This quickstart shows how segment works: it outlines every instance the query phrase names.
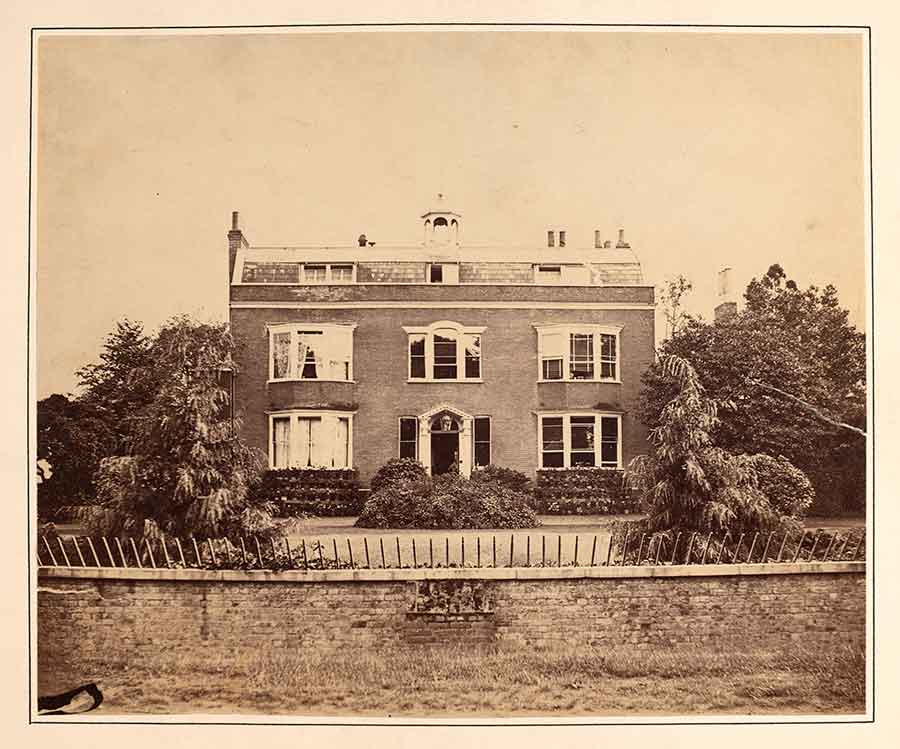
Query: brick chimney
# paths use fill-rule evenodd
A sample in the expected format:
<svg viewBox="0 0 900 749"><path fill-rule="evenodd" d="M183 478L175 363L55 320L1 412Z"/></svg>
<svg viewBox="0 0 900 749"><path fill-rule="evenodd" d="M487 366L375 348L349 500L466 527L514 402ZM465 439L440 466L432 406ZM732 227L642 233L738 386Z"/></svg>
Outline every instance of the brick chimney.
<svg viewBox="0 0 900 749"><path fill-rule="evenodd" d="M558 241L559 247L566 247L566 230L559 230L558 234L559 242Z"/></svg>
<svg viewBox="0 0 900 749"><path fill-rule="evenodd" d="M551 248L555 246L555 232L552 230L547 230L547 248Z"/></svg>
<svg viewBox="0 0 900 749"><path fill-rule="evenodd" d="M231 229L228 233L229 253L229 272L228 281L230 286L233 277L237 251L241 248L249 248L249 243L239 227L239 215L238 211L232 211L232 224Z"/></svg>
<svg viewBox="0 0 900 749"><path fill-rule="evenodd" d="M737 302L732 299L731 292L731 267L724 267L718 274L718 297L719 301L717 305L714 309L714 323L723 323L733 318L737 315Z"/></svg>
<svg viewBox="0 0 900 749"><path fill-rule="evenodd" d="M598 249L603 248L603 243L600 230L594 230L594 248Z"/></svg>
<svg viewBox="0 0 900 749"><path fill-rule="evenodd" d="M618 230L618 240L616 244L616 248L630 248L630 244L625 240L625 231L623 227Z"/></svg>

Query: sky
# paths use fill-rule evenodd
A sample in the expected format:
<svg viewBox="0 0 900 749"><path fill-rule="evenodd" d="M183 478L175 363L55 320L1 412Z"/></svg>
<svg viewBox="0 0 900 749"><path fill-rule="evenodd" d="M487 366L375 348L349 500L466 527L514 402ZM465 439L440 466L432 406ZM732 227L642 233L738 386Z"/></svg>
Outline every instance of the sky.
<svg viewBox="0 0 900 749"><path fill-rule="evenodd" d="M352 244L360 233L380 242L418 243L422 235L420 215L434 206L437 192L462 216L462 242L543 246L548 228L567 229L569 245L591 246L595 228L612 241L622 226L652 285L683 273L695 286L684 302L687 311L712 317L718 269L730 265L736 294L777 261L801 286L834 284L857 327L865 328L866 242L862 41L856 34L535 31L429 31L93 36L48 35L38 40L36 79L36 292L37 396L76 391L76 369L97 359L104 338L124 316L144 323L149 332L182 311L207 321L227 318L227 234L233 209L252 245Z"/></svg>

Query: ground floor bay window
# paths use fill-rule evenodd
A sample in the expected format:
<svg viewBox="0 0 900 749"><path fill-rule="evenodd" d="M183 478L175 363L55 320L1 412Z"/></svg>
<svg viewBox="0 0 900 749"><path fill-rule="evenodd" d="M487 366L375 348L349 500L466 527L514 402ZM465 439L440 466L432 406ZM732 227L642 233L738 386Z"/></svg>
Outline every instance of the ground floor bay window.
<svg viewBox="0 0 900 749"><path fill-rule="evenodd" d="M352 414L344 412L308 411L294 411L273 413L269 415L269 466L274 469L295 468L349 468L353 467L352 450Z"/></svg>
<svg viewBox="0 0 900 749"><path fill-rule="evenodd" d="M621 418L619 414L583 413L540 414L538 421L539 464L542 469L587 467L598 467L614 469L622 469L621 444Z"/></svg>

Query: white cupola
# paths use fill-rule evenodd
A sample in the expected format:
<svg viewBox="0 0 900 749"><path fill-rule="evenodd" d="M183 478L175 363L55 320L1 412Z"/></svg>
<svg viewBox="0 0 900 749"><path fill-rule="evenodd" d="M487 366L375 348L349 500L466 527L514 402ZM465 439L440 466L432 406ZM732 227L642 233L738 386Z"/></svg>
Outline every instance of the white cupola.
<svg viewBox="0 0 900 749"><path fill-rule="evenodd" d="M424 246L455 246L459 244L459 227L461 215L446 208L443 194L439 193L437 197L437 204L436 209L427 212L420 217L424 220Z"/></svg>

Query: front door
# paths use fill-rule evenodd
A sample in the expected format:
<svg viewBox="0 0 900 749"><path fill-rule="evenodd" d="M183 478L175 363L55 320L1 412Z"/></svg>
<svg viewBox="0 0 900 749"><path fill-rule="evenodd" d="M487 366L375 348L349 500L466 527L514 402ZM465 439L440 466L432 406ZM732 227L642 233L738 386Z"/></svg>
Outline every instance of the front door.
<svg viewBox="0 0 900 749"><path fill-rule="evenodd" d="M431 469L432 475L436 475L448 473L454 473L459 471L459 432L432 432L431 437Z"/></svg>

